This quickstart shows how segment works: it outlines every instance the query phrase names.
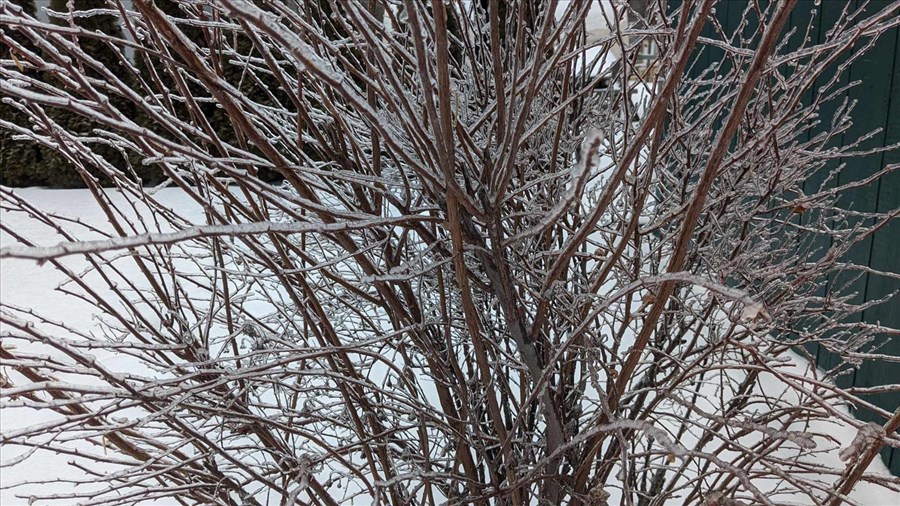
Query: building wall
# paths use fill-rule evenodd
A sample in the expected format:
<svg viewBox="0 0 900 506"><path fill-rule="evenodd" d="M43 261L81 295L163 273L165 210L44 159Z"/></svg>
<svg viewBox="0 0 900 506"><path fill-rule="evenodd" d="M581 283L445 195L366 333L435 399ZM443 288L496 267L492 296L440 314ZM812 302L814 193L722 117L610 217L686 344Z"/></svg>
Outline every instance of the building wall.
<svg viewBox="0 0 900 506"><path fill-rule="evenodd" d="M828 118L846 100L857 103L852 113L853 125L838 142L847 145L864 134L881 129L857 148L861 151L900 143L900 39L896 28L878 38L877 43L839 75L843 84L860 82L824 106L822 117ZM785 51L796 49L809 26L809 44L821 43L846 8L851 12L863 7L868 15L891 7L892 0L800 0L793 12L785 31L795 30ZM900 274L900 218L853 247L846 261L882 272ZM863 212L886 211L900 208L900 172L895 172L882 178L875 184L843 193L838 201L841 207ZM863 179L889 165L900 163L900 148L867 156L837 160L805 184L806 194L812 193L826 180L827 172L842 164L846 165L837 181L831 181L828 186ZM845 374L836 379L841 387L871 387L900 382L900 362L880 361L863 363L858 369L847 365ZM900 278L870 273L860 276L849 272L828 281L833 284L851 282L851 290L857 292L856 302L879 300L900 290ZM721 40L722 36L733 37L746 13L751 25L759 21L749 0L719 0L714 16L723 29L721 34L708 23L701 36ZM860 321L900 329L900 295L855 316ZM697 74L719 59L722 50L708 46L700 48L690 73ZM866 400L890 412L900 407L900 391L869 396ZM879 337L880 353L900 357L900 335L886 334ZM810 349L822 369L830 369L840 364L840 358L821 347ZM900 450L886 447L881 455L893 473L900 476ZM863 420L884 423L884 418L864 409L855 409L856 416ZM839 72L837 61L832 72L825 72L819 79L823 83ZM681 4L681 0L669 0L669 8L674 10ZM744 25L742 31L746 36L753 32L753 26ZM807 103L813 99L811 90L806 99ZM869 42L861 41L854 51ZM830 127L827 119L820 129ZM758 0L764 7L767 0ZM825 250L830 244L820 244Z"/></svg>

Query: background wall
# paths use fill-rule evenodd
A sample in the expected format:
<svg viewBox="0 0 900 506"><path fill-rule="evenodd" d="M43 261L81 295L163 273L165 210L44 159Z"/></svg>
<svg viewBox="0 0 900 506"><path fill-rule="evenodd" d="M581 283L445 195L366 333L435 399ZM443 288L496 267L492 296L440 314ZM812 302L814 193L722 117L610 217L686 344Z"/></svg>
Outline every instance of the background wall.
<svg viewBox="0 0 900 506"><path fill-rule="evenodd" d="M846 101L856 104L852 113L853 125L840 139L840 144L846 145L874 130L881 130L860 144L859 151L900 144L900 38L895 28L881 37L863 56L841 71L840 62L818 79L823 83L839 73L842 84L858 83L826 104L821 113L826 119ZM880 300L900 290L900 221L896 218L887 226L854 247L846 260L885 274L849 272L829 281L830 285L849 283L857 294L856 302ZM785 50L797 49L810 26L808 44L816 44L826 40L826 35L845 10L852 12L862 8L867 13L878 12L892 5L890 0L800 0L785 30L794 31ZM843 387L872 388L893 381L900 375L900 333L879 335L880 353L897 357L895 361L867 362L858 367L842 363L838 356L821 347L809 349L822 369L838 368L837 383ZM720 41L753 34L758 17L753 5L765 6L767 1L725 0L716 4L715 21L707 24L701 36ZM894 172L873 184L840 194L840 206L860 213L900 209L900 173ZM829 173L841 164L845 165L839 177L827 183L826 187L863 179L889 165L900 163L900 149L895 148L867 156L836 160L813 179L805 183L805 193L812 193L826 181ZM900 329L900 297L894 297L886 302L871 308L856 316L856 320ZM722 50L706 44L699 50L690 72L695 77L721 58ZM892 413L900 406L900 392L890 391L867 396L867 400ZM886 447L881 455L894 474L900 475L900 450ZM883 424L885 419L865 409L854 409L857 418ZM831 126L827 120L818 129L806 132L809 137ZM682 0L669 0L670 9L678 9ZM809 104L814 98L810 91L804 102ZM861 41L854 50L860 49L870 41ZM870 225L874 220L860 218L863 224ZM816 217L800 215L799 220L810 220ZM831 244L820 244L823 251ZM750 23L740 24L745 17Z"/></svg>

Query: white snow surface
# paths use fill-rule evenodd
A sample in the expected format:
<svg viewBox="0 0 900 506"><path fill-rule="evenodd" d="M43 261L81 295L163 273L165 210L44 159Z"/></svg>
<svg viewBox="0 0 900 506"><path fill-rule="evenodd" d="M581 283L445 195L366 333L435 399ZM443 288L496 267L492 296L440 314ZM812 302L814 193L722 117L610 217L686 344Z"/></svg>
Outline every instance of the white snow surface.
<svg viewBox="0 0 900 506"><path fill-rule="evenodd" d="M39 265L33 260L3 259L0 263L0 302L5 305L26 308L80 331L90 332L98 328L99 322L95 316L100 312L83 300L64 294L58 288L68 280L66 276L49 264ZM20 497L36 490L32 488L8 489L12 485L35 478L35 472L47 479L83 478L84 473L69 464L71 457L37 452L21 465L0 468L0 505L9 506L29 503ZM17 194L44 210L72 218L106 231L112 230L105 215L88 190L53 190L30 188L16 190ZM0 214L0 222L38 246L52 246L65 241L52 228L19 214L3 210ZM165 189L154 195L158 200L199 224L203 224L203 213L199 206L180 190ZM56 419L55 414L21 410L3 412L0 408L0 432L6 433L12 430ZM114 357L98 357L103 365L116 372L130 372L135 368L134 359L126 356ZM63 258L62 263L77 273L87 268L88 264L79 254ZM41 485L40 494L72 491L66 482L55 485ZM22 451L0 446L0 462L5 463L20 455ZM0 230L0 248L19 244L9 234ZM73 338L57 329L36 323L37 327L59 337ZM99 234L83 233L78 240L96 240L104 238ZM124 196L110 192L113 202L121 203L126 200ZM100 293L106 293L101 284L97 283ZM85 450L98 451L90 446L86 446Z"/></svg>
<svg viewBox="0 0 900 506"><path fill-rule="evenodd" d="M57 287L66 280L64 274L47 264L39 265L33 260L6 259L0 262L0 300L3 304L28 308L81 331L89 332L97 328L96 310L85 302L60 292ZM3 468L0 472L0 505L29 504L22 496L29 489L7 488L39 473L46 478L80 477L80 470L68 464L70 457L45 453L26 460L24 465ZM40 208L72 217L102 229L110 228L103 213L87 190L51 190L31 188L15 192ZM812 421L808 427L809 432L830 434L834 441L825 441L818 437L815 442L821 450L815 463L841 470L847 465L839 456L840 450L849 447L857 436L857 430L838 419L825 421ZM51 228L19 215L3 211L0 215L3 224L38 245L53 246L62 240ZM877 506L900 505L900 494L873 484L861 482L849 496L859 504ZM157 192L155 198L198 224L203 224L203 216L199 207L179 189L165 189ZM26 419L17 419L0 413L0 431L5 432L51 419L38 413ZM784 399L796 399L798 393L771 374L761 376L760 388L770 392L783 392ZM786 496L777 492L779 483L758 482L753 484L764 492L771 493L771 500L791 504L810 504L808 498ZM812 369L805 359L797 355L785 356L785 373L810 374ZM103 359L104 365L115 370L128 371L130 366L127 358L109 357ZM63 263L77 272L86 267L86 262L76 254L66 258ZM880 459L876 459L869 468L870 472L888 475L888 470ZM0 461L8 462L21 452L0 447ZM0 233L0 246L7 247L17 243L7 233ZM46 494L54 487L65 493L67 485L63 482L56 485L42 485L40 492ZM609 504L619 504L620 498L613 487ZM78 240L94 240L100 238L86 234ZM125 197L112 193L113 200L123 202ZM689 447L691 441L686 440L679 443ZM846 414L846 407L836 406Z"/></svg>

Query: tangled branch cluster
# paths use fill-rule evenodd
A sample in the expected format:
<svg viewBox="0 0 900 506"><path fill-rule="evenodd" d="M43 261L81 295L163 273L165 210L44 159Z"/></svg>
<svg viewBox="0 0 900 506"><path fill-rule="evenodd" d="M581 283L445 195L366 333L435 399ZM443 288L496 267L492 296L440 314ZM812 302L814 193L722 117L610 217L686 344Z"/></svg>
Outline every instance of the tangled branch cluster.
<svg viewBox="0 0 900 506"><path fill-rule="evenodd" d="M0 2L0 38L11 54L0 66L1 96L32 123L0 125L62 154L78 172L110 223L101 229L40 210L10 188L0 190L4 212L23 213L57 230L63 245L36 245L22 232L0 224L17 245L4 245L0 258L38 259L69 278L60 289L95 306L101 323L87 330L5 303L1 309L4 418L40 413L45 421L2 429L5 466L25 466L37 454L63 454L83 473L61 492L49 487L58 477L37 474L27 483L4 483L23 497L98 504L136 504L154 499L189 504L628 504L717 504L723 501L840 503L860 480L899 489L900 483L853 465L900 441L894 431L900 419L830 381L854 362L879 359L874 347L888 330L849 318L867 306L853 297L851 282L870 270L844 262L845 252L893 219L897 210L864 214L839 208L836 197L898 168L890 165L866 180L835 184L834 159L863 155L854 143L833 144L851 126L849 103L822 117L823 106L840 100L844 85L829 69L861 57L849 50L900 25L896 4L877 12L850 12L816 45L784 27L796 1L749 3L744 16L762 19L758 27L715 40L699 36L716 2L698 0L666 13L656 1L640 14L621 2L360 0L197 0L108 2L99 9L49 13L62 24L37 20L9 1ZM878 437L862 438L848 467L830 468L816 458L836 445L818 422L829 419L864 428L841 405L862 406L891 420ZM154 167L200 211L172 207L133 181L131 162ZM832 371L797 371L786 358L819 344L850 361ZM125 30L122 38L81 29L75 19L114 14ZM119 73L84 51L84 40L98 41L118 54ZM68 131L54 120L53 110L74 112L92 123L91 132ZM698 72L692 56L708 45L720 50L721 60ZM96 153L109 145L124 154L119 165ZM109 356L128 356L126 369L104 365ZM85 259L86 272L70 267L71 256ZM264 171L284 179L276 184L258 176ZM587 17L611 27L598 33ZM759 388L765 377L780 390Z"/></svg>

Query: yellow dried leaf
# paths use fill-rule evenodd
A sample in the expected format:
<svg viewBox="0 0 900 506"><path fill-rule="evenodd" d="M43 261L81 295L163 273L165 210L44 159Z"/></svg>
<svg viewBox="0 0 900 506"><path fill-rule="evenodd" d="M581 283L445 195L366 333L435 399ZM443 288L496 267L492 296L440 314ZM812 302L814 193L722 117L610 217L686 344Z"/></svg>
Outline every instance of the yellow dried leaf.
<svg viewBox="0 0 900 506"><path fill-rule="evenodd" d="M16 56L14 53L10 52L10 56L20 72L24 72L24 66Z"/></svg>

